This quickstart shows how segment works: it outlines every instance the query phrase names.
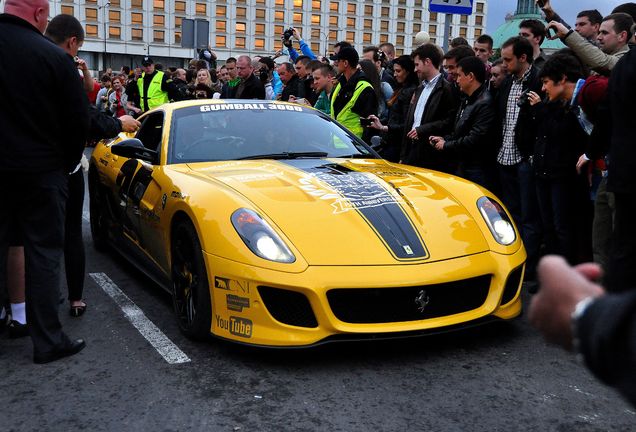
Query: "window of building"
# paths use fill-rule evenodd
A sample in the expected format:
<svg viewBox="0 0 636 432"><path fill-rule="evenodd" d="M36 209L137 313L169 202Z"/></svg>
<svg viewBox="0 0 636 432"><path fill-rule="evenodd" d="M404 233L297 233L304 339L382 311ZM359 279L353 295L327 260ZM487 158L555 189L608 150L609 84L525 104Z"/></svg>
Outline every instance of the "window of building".
<svg viewBox="0 0 636 432"><path fill-rule="evenodd" d="M380 23L380 29L383 31L388 31L389 29L389 22L387 21L382 20Z"/></svg>
<svg viewBox="0 0 636 432"><path fill-rule="evenodd" d="M329 17L329 22L330 26L334 26L337 27L338 25L338 16L333 16L333 15Z"/></svg>
<svg viewBox="0 0 636 432"><path fill-rule="evenodd" d="M219 32L226 32L226 21L224 20L217 20L216 23L216 31Z"/></svg>
<svg viewBox="0 0 636 432"><path fill-rule="evenodd" d="M265 47L265 39L261 38L258 38L254 39L254 48L259 49L264 49Z"/></svg>
<svg viewBox="0 0 636 432"><path fill-rule="evenodd" d="M227 6L221 5L217 5L216 8L216 16L219 17L225 17L227 13Z"/></svg>
<svg viewBox="0 0 636 432"><path fill-rule="evenodd" d="M297 8L302 9L303 5L303 0L293 0L293 4L294 8Z"/></svg>
<svg viewBox="0 0 636 432"><path fill-rule="evenodd" d="M379 40L380 44L388 42L389 40L388 34L380 34L380 36Z"/></svg>
<svg viewBox="0 0 636 432"><path fill-rule="evenodd" d="M95 3L98 1L96 0L86 0L86 3ZM65 0L67 1L69 0Z"/></svg>
<svg viewBox="0 0 636 432"><path fill-rule="evenodd" d="M467 36L467 28L465 27L460 27L459 35L462 37L466 38Z"/></svg>
<svg viewBox="0 0 636 432"><path fill-rule="evenodd" d="M238 33L245 33L246 31L246 23L242 22L237 22L235 26L235 31Z"/></svg>
<svg viewBox="0 0 636 432"><path fill-rule="evenodd" d="M405 22L403 21L398 21L397 24L397 32L399 32L404 33L405 29Z"/></svg>
<svg viewBox="0 0 636 432"><path fill-rule="evenodd" d="M131 23L134 24L143 24L143 14L141 13L132 12L131 15Z"/></svg>
<svg viewBox="0 0 636 432"><path fill-rule="evenodd" d="M414 19L419 20L423 19L422 18L422 11L420 10L414 10Z"/></svg>
<svg viewBox="0 0 636 432"><path fill-rule="evenodd" d="M278 39L274 39L274 50L279 50L283 48L282 41L281 42L280 38L276 38Z"/></svg>
<svg viewBox="0 0 636 432"><path fill-rule="evenodd" d="M474 33L474 37L476 38L482 35L482 29L480 28L475 28Z"/></svg>
<svg viewBox="0 0 636 432"><path fill-rule="evenodd" d="M285 18L284 11L275 11L275 21L278 22L283 22Z"/></svg>
<svg viewBox="0 0 636 432"><path fill-rule="evenodd" d="M89 37L97 37L98 35L98 25L88 24L85 26L86 34Z"/></svg>
<svg viewBox="0 0 636 432"><path fill-rule="evenodd" d="M285 0L275 0L275 5L280 6L285 6Z"/></svg>
<svg viewBox="0 0 636 432"><path fill-rule="evenodd" d="M183 12L183 14L186 10L186 2L184 1L175 1L175 12Z"/></svg>
<svg viewBox="0 0 636 432"><path fill-rule="evenodd" d="M430 16L430 21L437 21L438 19L438 14L435 12L431 12L429 16Z"/></svg>
<svg viewBox="0 0 636 432"><path fill-rule="evenodd" d="M356 4L354 3L348 3L347 6L347 13L350 14L355 14L356 12Z"/></svg>
<svg viewBox="0 0 636 432"><path fill-rule="evenodd" d="M153 41L156 42L164 42L165 40L165 31L161 30L154 30L153 33Z"/></svg>
<svg viewBox="0 0 636 432"><path fill-rule="evenodd" d="M320 11L321 9L321 1L319 0L314 0L311 2L312 6L312 10L315 11Z"/></svg>
<svg viewBox="0 0 636 432"><path fill-rule="evenodd" d="M109 21L116 23L121 23L121 12L119 11L113 10L109 10Z"/></svg>
<svg viewBox="0 0 636 432"><path fill-rule="evenodd" d="M430 27L429 28L428 33L431 35L436 35L437 29L437 25L432 24L428 26Z"/></svg>
<svg viewBox="0 0 636 432"><path fill-rule="evenodd" d="M373 27L373 20L371 19L364 19L364 29L372 29Z"/></svg>
<svg viewBox="0 0 636 432"><path fill-rule="evenodd" d="M346 40L353 44L355 40L355 32L353 31L348 31L345 33L346 37L345 35Z"/></svg>
<svg viewBox="0 0 636 432"><path fill-rule="evenodd" d="M63 5L61 7L61 13L64 14L70 15L74 15L74 8L73 6Z"/></svg>
<svg viewBox="0 0 636 432"><path fill-rule="evenodd" d="M365 33L367 32L363 33L363 42L367 44L370 44L372 40L372 34L370 33Z"/></svg>
<svg viewBox="0 0 636 432"><path fill-rule="evenodd" d="M246 16L246 8L244 7L237 7L236 10L236 17L239 18L245 18Z"/></svg>
<svg viewBox="0 0 636 432"><path fill-rule="evenodd" d="M396 38L396 44L402 46L404 46L404 43L405 39L404 35L397 35Z"/></svg>
<svg viewBox="0 0 636 432"><path fill-rule="evenodd" d="M197 2L195 5L195 11L196 15L207 15L207 4L205 3L201 3Z"/></svg>
<svg viewBox="0 0 636 432"><path fill-rule="evenodd" d="M265 19L265 15L266 15L265 9L255 9L255 15L256 19Z"/></svg>
<svg viewBox="0 0 636 432"><path fill-rule="evenodd" d="M475 25L483 25L483 16L479 15L475 16Z"/></svg>
<svg viewBox="0 0 636 432"><path fill-rule="evenodd" d="M216 46L221 47L225 47L226 45L226 36L216 36L215 41L216 39Z"/></svg>
<svg viewBox="0 0 636 432"><path fill-rule="evenodd" d="M175 28L177 28L181 27L182 23L183 17L180 17L176 16L175 19Z"/></svg>
<svg viewBox="0 0 636 432"><path fill-rule="evenodd" d="M119 27L109 26L109 33L108 35L109 39L121 39L121 28Z"/></svg>
<svg viewBox="0 0 636 432"><path fill-rule="evenodd" d="M284 31L284 26L280 25L276 25L275 27L274 25L274 34L277 35L282 35Z"/></svg>
<svg viewBox="0 0 636 432"><path fill-rule="evenodd" d="M246 38L244 37L236 37L235 40L235 46L238 48L245 48L246 44Z"/></svg>
<svg viewBox="0 0 636 432"><path fill-rule="evenodd" d="M131 39L136 41L140 41L143 40L143 30L138 28L132 28L131 31Z"/></svg>
<svg viewBox="0 0 636 432"><path fill-rule="evenodd" d="M390 8L388 7L382 7L381 10L381 16L384 17L389 17L390 13Z"/></svg>
<svg viewBox="0 0 636 432"><path fill-rule="evenodd" d="M356 19L350 17L346 19L346 23L347 27L351 28L355 28L356 24Z"/></svg>
<svg viewBox="0 0 636 432"><path fill-rule="evenodd" d="M373 6L371 5L365 5L364 8L364 12L365 16L372 16L373 14Z"/></svg>
<svg viewBox="0 0 636 432"><path fill-rule="evenodd" d="M311 16L311 23L314 25L320 25L321 21L321 15L313 14Z"/></svg>
<svg viewBox="0 0 636 432"><path fill-rule="evenodd" d="M339 10L339 2L335 1L331 1L330 4L330 11L334 12L338 12Z"/></svg>
<svg viewBox="0 0 636 432"><path fill-rule="evenodd" d="M477 2L476 5L476 12L479 13L483 13L484 11L484 3Z"/></svg>
<svg viewBox="0 0 636 432"><path fill-rule="evenodd" d="M296 13L293 13L293 23L296 24L302 24L303 16L303 14L298 12L294 12Z"/></svg>
<svg viewBox="0 0 636 432"><path fill-rule="evenodd" d="M421 31L422 27L423 26L419 23L414 23L413 26L413 32L416 33Z"/></svg>
<svg viewBox="0 0 636 432"><path fill-rule="evenodd" d="M256 4L263 4L263 5L267 2L264 0L255 0Z"/></svg>
<svg viewBox="0 0 636 432"><path fill-rule="evenodd" d="M406 9L403 8L399 8L397 9L398 13L399 14L397 14L399 18L405 18L406 16Z"/></svg>
<svg viewBox="0 0 636 432"><path fill-rule="evenodd" d="M330 41L337 41L338 39L338 31L336 30L330 30L328 34L328 37Z"/></svg>
<svg viewBox="0 0 636 432"><path fill-rule="evenodd" d="M461 15L460 18L460 23L463 24L467 24L468 22L468 16L466 15Z"/></svg>
<svg viewBox="0 0 636 432"><path fill-rule="evenodd" d="M85 10L86 20L89 21L97 21L97 9L90 8L86 8Z"/></svg>
<svg viewBox="0 0 636 432"><path fill-rule="evenodd" d="M111 0L110 2L110 6L113 7L120 7L120 0Z"/></svg>
<svg viewBox="0 0 636 432"><path fill-rule="evenodd" d="M161 11L165 10L165 1L163 0L153 0L153 4L154 10L161 10Z"/></svg>
<svg viewBox="0 0 636 432"><path fill-rule="evenodd" d="M133 8L142 9L143 7L143 0L131 0L131 7Z"/></svg>
<svg viewBox="0 0 636 432"><path fill-rule="evenodd" d="M153 15L153 25L155 26L164 27L165 25L165 16L161 15Z"/></svg>
<svg viewBox="0 0 636 432"><path fill-rule="evenodd" d="M261 23L256 23L255 26L255 34L258 35L265 35L265 24Z"/></svg>

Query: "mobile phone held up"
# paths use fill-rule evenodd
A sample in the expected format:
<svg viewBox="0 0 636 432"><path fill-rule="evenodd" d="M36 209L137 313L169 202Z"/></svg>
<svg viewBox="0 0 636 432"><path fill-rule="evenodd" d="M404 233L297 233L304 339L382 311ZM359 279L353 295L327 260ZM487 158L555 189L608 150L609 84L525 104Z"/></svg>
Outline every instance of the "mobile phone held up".
<svg viewBox="0 0 636 432"><path fill-rule="evenodd" d="M544 8L545 6L545 1L543 0L537 0L537 4L540 8Z"/></svg>
<svg viewBox="0 0 636 432"><path fill-rule="evenodd" d="M372 124L372 120L367 118L361 117L359 118L361 126L366 127L370 126Z"/></svg>

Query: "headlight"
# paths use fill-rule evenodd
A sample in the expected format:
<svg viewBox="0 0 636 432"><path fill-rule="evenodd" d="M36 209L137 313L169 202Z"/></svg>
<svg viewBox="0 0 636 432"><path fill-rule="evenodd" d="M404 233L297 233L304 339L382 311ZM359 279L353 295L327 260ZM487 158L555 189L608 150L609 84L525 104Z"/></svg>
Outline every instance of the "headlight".
<svg viewBox="0 0 636 432"><path fill-rule="evenodd" d="M295 261L295 257L268 223L255 212L248 209L242 208L235 211L231 217L231 222L239 235L249 249L259 257L272 261L286 263L291 263Z"/></svg>
<svg viewBox="0 0 636 432"><path fill-rule="evenodd" d="M478 208L496 241L501 244L507 246L513 243L516 239L516 235L514 227L507 214L499 203L493 199L486 197L481 197L477 202Z"/></svg>

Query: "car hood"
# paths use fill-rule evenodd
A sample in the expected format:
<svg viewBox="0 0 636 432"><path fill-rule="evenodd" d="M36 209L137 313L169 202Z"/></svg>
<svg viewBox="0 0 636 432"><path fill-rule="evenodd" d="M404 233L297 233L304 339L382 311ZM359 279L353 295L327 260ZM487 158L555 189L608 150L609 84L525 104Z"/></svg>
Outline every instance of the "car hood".
<svg viewBox="0 0 636 432"><path fill-rule="evenodd" d="M389 265L399 263L420 263L424 261L437 261L479 253L489 248L479 227L463 204L435 181L436 176L449 176L434 172L426 173L410 171L409 167L392 164L382 160L342 159L295 159L280 161L267 160L239 161L188 164L195 176L203 176L226 185L252 202L256 211L270 220L301 254L310 265Z"/></svg>

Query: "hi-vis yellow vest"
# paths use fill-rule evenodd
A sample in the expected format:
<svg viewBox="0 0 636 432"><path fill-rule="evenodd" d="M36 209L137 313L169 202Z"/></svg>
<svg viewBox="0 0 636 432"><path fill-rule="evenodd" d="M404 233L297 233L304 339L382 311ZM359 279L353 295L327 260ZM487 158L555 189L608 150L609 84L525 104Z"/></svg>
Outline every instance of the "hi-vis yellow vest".
<svg viewBox="0 0 636 432"><path fill-rule="evenodd" d="M168 96L167 92L161 90L161 86L164 74L162 71L157 71L152 80L148 88L147 95L147 103L150 110L163 104L169 102ZM141 78L137 81L140 97L140 107L142 111L145 111L145 100L143 90L145 73L143 73Z"/></svg>
<svg viewBox="0 0 636 432"><path fill-rule="evenodd" d="M372 87L369 82L360 80L357 84L353 94L351 98L338 114L338 115L334 117L334 102L338 95L342 85L339 82L336 86L331 97L331 111L330 116L339 122L352 132L352 133L361 138L364 130L360 123L359 116L352 111L352 109L361 93L367 88Z"/></svg>

